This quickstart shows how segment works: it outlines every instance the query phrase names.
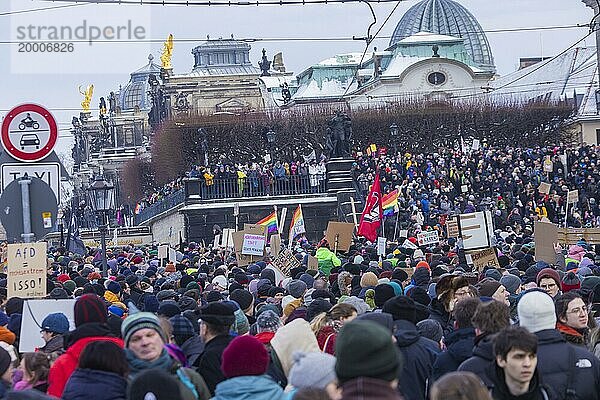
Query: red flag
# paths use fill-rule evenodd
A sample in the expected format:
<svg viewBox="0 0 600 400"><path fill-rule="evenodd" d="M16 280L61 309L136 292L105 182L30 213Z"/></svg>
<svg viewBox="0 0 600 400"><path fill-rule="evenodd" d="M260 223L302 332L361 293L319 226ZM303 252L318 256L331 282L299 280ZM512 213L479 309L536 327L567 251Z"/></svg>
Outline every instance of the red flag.
<svg viewBox="0 0 600 400"><path fill-rule="evenodd" d="M375 242L378 236L377 232L381 224L382 210L381 192L379 174L377 174L367 198L365 207L362 213L358 230L358 235L363 236L371 242Z"/></svg>

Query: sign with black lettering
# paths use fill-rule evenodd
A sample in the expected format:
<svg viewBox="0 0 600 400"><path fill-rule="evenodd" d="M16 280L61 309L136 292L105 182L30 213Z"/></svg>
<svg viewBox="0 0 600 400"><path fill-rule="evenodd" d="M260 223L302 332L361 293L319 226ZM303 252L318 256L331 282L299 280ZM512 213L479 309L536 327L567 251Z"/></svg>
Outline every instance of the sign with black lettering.
<svg viewBox="0 0 600 400"><path fill-rule="evenodd" d="M46 253L47 249L47 245L44 241L37 243L8 244L8 262L7 291L8 298L14 297L29 298L41 298L46 297L47 257Z"/></svg>
<svg viewBox="0 0 600 400"><path fill-rule="evenodd" d="M30 177L38 178L50 186L57 199L60 199L60 187L61 171L59 163L32 163L28 164L22 163L6 163L1 165L1 178L2 180L1 191L4 191L10 183L23 177L26 175Z"/></svg>

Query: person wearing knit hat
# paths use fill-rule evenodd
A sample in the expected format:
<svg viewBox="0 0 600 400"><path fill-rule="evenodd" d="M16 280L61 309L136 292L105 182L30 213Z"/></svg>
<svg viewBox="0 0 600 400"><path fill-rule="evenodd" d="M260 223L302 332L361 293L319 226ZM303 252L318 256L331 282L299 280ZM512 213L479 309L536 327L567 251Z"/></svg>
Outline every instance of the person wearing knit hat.
<svg viewBox="0 0 600 400"><path fill-rule="evenodd" d="M101 340L110 341L121 347L124 347L124 342L120 338L114 337L107 324L107 320L108 316L106 304L100 297L94 294L86 294L77 299L74 306L74 314L75 330L69 333L69 337L71 341L65 353L60 356L52 365L49 372L48 383L49 383L48 392L49 395L60 398L68 380L77 367L81 353L86 346L92 342Z"/></svg>
<svg viewBox="0 0 600 400"><path fill-rule="evenodd" d="M402 399L396 390L398 382L398 374L401 368L401 359L397 348L392 341L391 335L386 329L371 321L360 321L356 320L344 325L339 334L336 344L336 361L335 370L345 398L377 398L395 400Z"/></svg>
<svg viewBox="0 0 600 400"><path fill-rule="evenodd" d="M371 311L371 309L369 305L365 302L366 301L355 296L350 296L342 300L340 299L339 303L346 303L352 305L357 310L357 314L360 315L364 314L370 311Z"/></svg>
<svg viewBox="0 0 600 400"><path fill-rule="evenodd" d="M506 289L511 295L515 296L521 294L521 282L520 278L514 275L510 274L506 274L501 277L500 282Z"/></svg>
<svg viewBox="0 0 600 400"><path fill-rule="evenodd" d="M294 363L290 371L288 383L295 389L292 393L299 389L308 388L313 388L325 390L331 399L336 399L341 398L341 392L337 384L337 377L335 371L336 358L331 354L316 352L297 352L293 354Z"/></svg>
<svg viewBox="0 0 600 400"><path fill-rule="evenodd" d="M131 381L128 387L127 399L132 400L147 400L151 399L158 400L181 400L182 396L178 379L169 373L159 369L150 369L139 374Z"/></svg>
<svg viewBox="0 0 600 400"><path fill-rule="evenodd" d="M536 277L536 284L553 298L558 294L561 288L561 280L559 275L557 271L551 268L545 268L540 270Z"/></svg>
<svg viewBox="0 0 600 400"><path fill-rule="evenodd" d="M189 365L193 365L204 350L204 344L200 338L195 332L192 322L184 316L180 315L176 315L169 319L169 321L173 329L172 332L173 340L185 355L187 361Z"/></svg>
<svg viewBox="0 0 600 400"><path fill-rule="evenodd" d="M247 317L250 324L254 323L256 318L252 317L254 305L254 298L250 292L244 289L236 289L230 293L229 298L237 303L241 309Z"/></svg>
<svg viewBox="0 0 600 400"><path fill-rule="evenodd" d="M437 343L442 344L443 332L442 328L439 322L435 320L431 319L424 319L426 320L419 321L416 325L420 335Z"/></svg>
<svg viewBox="0 0 600 400"><path fill-rule="evenodd" d="M265 374L269 364L269 355L264 345L252 336L238 336L230 342L223 352L221 368L224 375L227 379L219 383L216 388L213 400L247 399L266 400L285 400L287 396L276 382Z"/></svg>
<svg viewBox="0 0 600 400"><path fill-rule="evenodd" d="M69 329L69 322L66 316L62 313L51 313L44 318L41 325L41 335L45 342L45 345L37 350L45 353L62 352L64 349L64 334L68 333Z"/></svg>
<svg viewBox="0 0 600 400"><path fill-rule="evenodd" d="M202 322L200 326L200 336L205 344L205 348L204 352L193 365L197 370L202 371L202 375L205 380L212 396L218 383L226 379L221 370L221 360L223 352L233 339L230 333L231 326L236 322L235 311L231 306L220 302L212 302L200 308L199 318Z"/></svg>
<svg viewBox="0 0 600 400"><path fill-rule="evenodd" d="M270 310L266 310L261 312L256 321L256 330L257 334L255 336L260 342L266 345L270 343L271 340L279 328L283 325L280 318L274 311Z"/></svg>
<svg viewBox="0 0 600 400"><path fill-rule="evenodd" d="M12 384L13 365L11 357L7 350L1 347L0 348L0 398L6 398L7 391L11 388Z"/></svg>
<svg viewBox="0 0 600 400"><path fill-rule="evenodd" d="M361 276L360 283L361 288L365 289L366 288L374 288L378 283L378 279L376 274L372 272L367 272Z"/></svg>
<svg viewBox="0 0 600 400"><path fill-rule="evenodd" d="M571 271L571 272L566 273L561 282L561 290L564 294L572 290L576 290L580 289L581 285L581 280L580 280L578 275Z"/></svg>
<svg viewBox="0 0 600 400"><path fill-rule="evenodd" d="M307 287L306 283L300 280L291 280L287 286L287 290L290 295L297 299L301 299L306 291Z"/></svg>
<svg viewBox="0 0 600 400"><path fill-rule="evenodd" d="M576 397L583 399L597 399L597 387L600 383L600 361L591 353L584 348L567 343L559 331L555 329L557 320L555 306L552 298L546 293L536 288L523 294L517 305L520 326L535 334L538 338L537 367L545 385L556 390L556 398L569 398L567 390L570 389L576 392Z"/></svg>
<svg viewBox="0 0 600 400"><path fill-rule="evenodd" d="M385 284L380 284L375 287L374 292L374 301L377 308L381 309L386 301L392 298L396 295L392 286L384 283Z"/></svg>
<svg viewBox="0 0 600 400"><path fill-rule="evenodd" d="M157 316L147 312L133 312L123 322L121 331L126 347L126 353L129 366L129 378L134 379L143 372L153 369L159 369L170 374L177 379L182 399L188 400L199 399L210 399L210 394L204 381L200 375L191 369L183 367L179 361L172 357L164 346L168 341Z"/></svg>
<svg viewBox="0 0 600 400"><path fill-rule="evenodd" d="M477 284L476 289L477 287L480 297L485 297L492 298L495 300L503 302L508 305L509 303L508 298L509 294L504 286L498 281L494 279L490 278L485 278Z"/></svg>

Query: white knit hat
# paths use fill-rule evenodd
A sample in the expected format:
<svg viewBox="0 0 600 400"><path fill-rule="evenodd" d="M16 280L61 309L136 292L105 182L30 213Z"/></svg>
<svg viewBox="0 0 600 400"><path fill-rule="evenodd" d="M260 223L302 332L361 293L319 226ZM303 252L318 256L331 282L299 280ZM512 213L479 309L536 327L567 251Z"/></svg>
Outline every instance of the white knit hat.
<svg viewBox="0 0 600 400"><path fill-rule="evenodd" d="M519 325L533 333L548 329L555 329L556 325L556 320L555 307L552 298L544 292L536 290L524 294L518 303L517 308L519 319Z"/></svg>

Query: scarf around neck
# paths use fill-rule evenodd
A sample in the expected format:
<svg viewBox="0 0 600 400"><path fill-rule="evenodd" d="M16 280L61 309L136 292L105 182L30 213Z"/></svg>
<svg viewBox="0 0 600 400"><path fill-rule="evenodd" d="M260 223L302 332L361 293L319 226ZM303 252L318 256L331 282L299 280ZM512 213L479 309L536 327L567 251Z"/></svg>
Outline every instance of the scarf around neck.
<svg viewBox="0 0 600 400"><path fill-rule="evenodd" d="M170 373L174 361L164 348L162 352L158 359L151 361L142 360L136 357L134 353L130 349L126 349L126 355L130 368L130 377L134 377L138 374L146 370L153 369L160 369Z"/></svg>

